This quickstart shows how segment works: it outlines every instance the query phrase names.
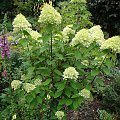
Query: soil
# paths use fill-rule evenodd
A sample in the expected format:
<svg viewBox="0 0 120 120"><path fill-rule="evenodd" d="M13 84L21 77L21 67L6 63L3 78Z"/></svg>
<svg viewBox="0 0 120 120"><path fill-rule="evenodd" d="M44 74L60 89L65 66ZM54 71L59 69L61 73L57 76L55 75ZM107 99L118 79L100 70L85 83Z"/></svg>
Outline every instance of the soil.
<svg viewBox="0 0 120 120"><path fill-rule="evenodd" d="M97 110L100 109L101 105L101 103L97 100L95 100L91 102L87 102L81 107L80 107L78 111L71 111L73 110L68 111L67 118L67 120L100 120L98 118L98 114Z"/></svg>

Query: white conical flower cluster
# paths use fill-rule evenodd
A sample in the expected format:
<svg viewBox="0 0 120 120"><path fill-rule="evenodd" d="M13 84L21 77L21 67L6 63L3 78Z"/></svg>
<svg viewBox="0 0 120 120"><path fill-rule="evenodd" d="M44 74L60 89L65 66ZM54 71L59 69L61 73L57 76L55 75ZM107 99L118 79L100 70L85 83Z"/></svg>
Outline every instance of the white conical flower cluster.
<svg viewBox="0 0 120 120"><path fill-rule="evenodd" d="M34 85L30 83L24 83L23 86L24 90L28 93L30 92L36 88L35 85Z"/></svg>
<svg viewBox="0 0 120 120"><path fill-rule="evenodd" d="M120 36L116 36L112 37L108 39L101 45L101 49L104 49L102 50L107 49L111 49L113 52L120 53Z"/></svg>
<svg viewBox="0 0 120 120"><path fill-rule="evenodd" d="M15 32L20 30L21 29L26 29L31 27L31 25L27 20L24 15L22 15L21 13L17 15L14 20L12 24L14 29L12 30L15 31Z"/></svg>
<svg viewBox="0 0 120 120"><path fill-rule="evenodd" d="M67 67L63 73L64 80L65 79L69 79L67 78L71 79L74 79L76 81L78 78L79 73L78 73L74 67L68 67L68 69Z"/></svg>
<svg viewBox="0 0 120 120"><path fill-rule="evenodd" d="M74 31L71 27L73 26L69 25L65 27L62 32L63 40L65 42L69 42L70 39L69 38L70 35L74 35L75 33L75 29Z"/></svg>
<svg viewBox="0 0 120 120"><path fill-rule="evenodd" d="M62 120L62 119L64 116L64 112L62 111L57 111L55 114L58 119L58 120Z"/></svg>
<svg viewBox="0 0 120 120"><path fill-rule="evenodd" d="M38 38L42 37L41 36L41 34L36 31L32 30L30 31L29 32L29 33L33 39L38 40Z"/></svg>
<svg viewBox="0 0 120 120"><path fill-rule="evenodd" d="M50 6L52 5L47 4L46 3L42 9L41 16L40 14L38 22L44 25L52 24L53 25L57 25L61 24L61 18L62 20L61 15L57 12L58 11L53 8L55 7Z"/></svg>
<svg viewBox="0 0 120 120"><path fill-rule="evenodd" d="M21 81L17 80L13 80L11 83L11 85L12 89L17 90L19 87L20 89L20 87L22 83Z"/></svg>
<svg viewBox="0 0 120 120"><path fill-rule="evenodd" d="M89 29L89 35L90 39L94 39L92 40L96 41L96 43L100 45L105 41L103 31L102 31L100 26L98 25L94 26L93 27Z"/></svg>
<svg viewBox="0 0 120 120"><path fill-rule="evenodd" d="M89 34L88 29L83 29L79 31L78 31L74 38L72 40L71 45L74 46L78 44L82 44L82 45L87 47L94 41L90 41L89 36Z"/></svg>
<svg viewBox="0 0 120 120"><path fill-rule="evenodd" d="M71 45L74 46L78 44L81 44L86 47L89 47L91 43L95 42L100 45L104 42L105 38L104 40L104 35L102 31L100 26L98 25L96 26L95 26L89 29L81 29L83 30L78 31L74 38L72 40Z"/></svg>
<svg viewBox="0 0 120 120"><path fill-rule="evenodd" d="M85 88L81 90L79 94L80 95L84 97L86 99L90 98L90 91Z"/></svg>

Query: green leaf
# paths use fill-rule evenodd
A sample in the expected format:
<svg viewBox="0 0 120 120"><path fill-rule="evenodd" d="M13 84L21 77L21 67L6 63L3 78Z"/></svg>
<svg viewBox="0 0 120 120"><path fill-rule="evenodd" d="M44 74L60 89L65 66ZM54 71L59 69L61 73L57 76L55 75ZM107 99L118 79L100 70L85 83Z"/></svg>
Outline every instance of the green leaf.
<svg viewBox="0 0 120 120"><path fill-rule="evenodd" d="M74 82L74 80L70 82L70 86L75 89L77 89L77 82Z"/></svg>
<svg viewBox="0 0 120 120"><path fill-rule="evenodd" d="M81 105L84 100L84 98L83 97L79 97L78 100L78 104Z"/></svg>
<svg viewBox="0 0 120 120"><path fill-rule="evenodd" d="M54 98L57 98L61 95L63 91L61 91L57 92L59 91L55 92Z"/></svg>
<svg viewBox="0 0 120 120"><path fill-rule="evenodd" d="M66 99L63 99L59 100L59 105L64 105L66 103Z"/></svg>
<svg viewBox="0 0 120 120"><path fill-rule="evenodd" d="M81 55L82 56L80 51L76 51L75 54L76 61L77 60L81 59Z"/></svg>
<svg viewBox="0 0 120 120"><path fill-rule="evenodd" d="M73 100L71 99L66 99L66 105L68 106L72 104Z"/></svg>
<svg viewBox="0 0 120 120"><path fill-rule="evenodd" d="M107 66L109 68L113 66L113 62L109 59L107 59L105 63Z"/></svg>
<svg viewBox="0 0 120 120"><path fill-rule="evenodd" d="M79 93L75 94L70 98L76 98L80 97Z"/></svg>
<svg viewBox="0 0 120 120"><path fill-rule="evenodd" d="M101 72L97 69L93 69L91 72L91 76L95 76L99 74Z"/></svg>
<svg viewBox="0 0 120 120"><path fill-rule="evenodd" d="M46 35L42 36L43 41L46 42L50 40L50 35Z"/></svg>
<svg viewBox="0 0 120 120"><path fill-rule="evenodd" d="M80 69L85 67L81 64L80 60L78 63L78 60L75 64L75 66L78 68L76 69L82 70Z"/></svg>
<svg viewBox="0 0 120 120"><path fill-rule="evenodd" d="M29 36L31 35L25 30L23 30L24 35Z"/></svg>
<svg viewBox="0 0 120 120"><path fill-rule="evenodd" d="M110 69L105 67L104 69L103 67L103 70L106 75L110 75Z"/></svg>
<svg viewBox="0 0 120 120"><path fill-rule="evenodd" d="M57 108L58 112L61 108L62 109L63 106L62 105L58 105Z"/></svg>
<svg viewBox="0 0 120 120"><path fill-rule="evenodd" d="M65 94L70 98L71 94L70 88L66 88L65 90Z"/></svg>
<svg viewBox="0 0 120 120"><path fill-rule="evenodd" d="M45 46L40 48L40 53L42 53L48 49L48 46Z"/></svg>
<svg viewBox="0 0 120 120"><path fill-rule="evenodd" d="M54 71L57 75L62 76L62 75L61 71L60 71L56 69Z"/></svg>
<svg viewBox="0 0 120 120"><path fill-rule="evenodd" d="M57 89L58 92L63 90L65 88L66 82L67 81L62 81L64 82L60 82L57 87L58 91Z"/></svg>
<svg viewBox="0 0 120 120"><path fill-rule="evenodd" d="M25 38L23 38L19 40L19 44L20 44L24 47L26 47L27 46L29 41Z"/></svg>
<svg viewBox="0 0 120 120"><path fill-rule="evenodd" d="M39 96L36 97L38 103L41 104L42 104L42 98Z"/></svg>
<svg viewBox="0 0 120 120"><path fill-rule="evenodd" d="M42 83L42 85L46 85L51 84L49 83L53 80L51 79L47 79L46 81Z"/></svg>
<svg viewBox="0 0 120 120"><path fill-rule="evenodd" d="M26 96L26 99L28 103L31 103L34 98L33 99L32 94L31 96L30 94Z"/></svg>
<svg viewBox="0 0 120 120"><path fill-rule="evenodd" d="M74 100L73 103L73 108L76 109L80 106L79 105L78 100Z"/></svg>
<svg viewBox="0 0 120 120"><path fill-rule="evenodd" d="M56 53L56 56L61 60L65 59L64 58L62 54Z"/></svg>
<svg viewBox="0 0 120 120"><path fill-rule="evenodd" d="M30 67L27 69L28 73L29 74L33 74L34 72L35 67L34 69L34 67Z"/></svg>

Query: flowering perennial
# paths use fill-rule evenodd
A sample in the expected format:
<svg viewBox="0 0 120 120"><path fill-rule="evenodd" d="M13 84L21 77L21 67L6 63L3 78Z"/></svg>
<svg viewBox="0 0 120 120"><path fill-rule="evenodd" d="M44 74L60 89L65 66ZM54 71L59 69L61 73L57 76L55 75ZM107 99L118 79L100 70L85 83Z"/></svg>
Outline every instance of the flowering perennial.
<svg viewBox="0 0 120 120"><path fill-rule="evenodd" d="M12 120L15 120L17 118L15 113L12 117Z"/></svg>
<svg viewBox="0 0 120 120"><path fill-rule="evenodd" d="M71 45L74 46L78 44L82 44L83 46L87 46L87 47L94 41L91 39L89 39L89 30L87 29L83 29L79 31L78 31L74 38L72 40Z"/></svg>
<svg viewBox="0 0 120 120"><path fill-rule="evenodd" d="M113 52L120 53L120 36L116 36L112 37L108 39L104 42L103 43L101 46L101 50L102 48L103 50L106 49L111 49Z"/></svg>
<svg viewBox="0 0 120 120"><path fill-rule="evenodd" d="M55 114L58 119L58 120L62 120L62 119L64 116L64 112L62 111L57 111Z"/></svg>
<svg viewBox="0 0 120 120"><path fill-rule="evenodd" d="M64 43L65 42L69 42L69 35L73 35L72 34L74 35L75 34L75 30L73 30L69 25L65 27L62 32L63 38Z"/></svg>
<svg viewBox="0 0 120 120"><path fill-rule="evenodd" d="M32 38L36 40L40 37L42 36L36 31L32 30L30 31L29 32Z"/></svg>
<svg viewBox="0 0 120 120"><path fill-rule="evenodd" d="M85 98L87 99L90 98L90 91L84 88L84 89L81 90L79 94Z"/></svg>
<svg viewBox="0 0 120 120"><path fill-rule="evenodd" d="M0 37L0 43L1 55L4 60L5 55L7 58L10 58L10 47L8 43L8 40L6 35L2 36L4 37Z"/></svg>
<svg viewBox="0 0 120 120"><path fill-rule="evenodd" d="M24 90L28 93L35 89L36 88L35 85L28 83L24 83L23 86Z"/></svg>
<svg viewBox="0 0 120 120"><path fill-rule="evenodd" d="M65 79L69 78L72 79L77 80L79 74L74 67L68 67L68 69L67 67L63 73L64 80Z"/></svg>
<svg viewBox="0 0 120 120"><path fill-rule="evenodd" d="M78 44L81 44L86 47L89 47L92 42L93 44L94 40L97 44L101 45L104 41L104 35L102 31L100 26L98 25L96 26L95 26L89 29L83 29L77 32L77 33L73 39L72 40L71 45L74 46Z"/></svg>
<svg viewBox="0 0 120 120"><path fill-rule="evenodd" d="M16 89L20 88L20 87L22 83L21 81L17 80L13 80L11 83L11 85L12 89L16 90Z"/></svg>
<svg viewBox="0 0 120 120"><path fill-rule="evenodd" d="M15 31L15 32L20 30L23 29L30 28L31 26L31 25L27 20L24 15L22 15L21 13L17 15L14 20L12 24L14 29L13 31Z"/></svg>
<svg viewBox="0 0 120 120"><path fill-rule="evenodd" d="M45 4L43 8L42 9L41 16L40 14L38 22L44 25L53 24L51 25L55 24L53 25L57 25L61 24L61 19L62 19L60 14L50 5L49 4Z"/></svg>
<svg viewBox="0 0 120 120"><path fill-rule="evenodd" d="M94 39L92 40L96 41L96 43L98 43L100 45L105 41L103 31L102 31L100 26L98 25L94 26L93 27L89 29L89 33L90 37L89 35L90 39Z"/></svg>
<svg viewBox="0 0 120 120"><path fill-rule="evenodd" d="M89 65L89 61L87 60L83 60L81 63L82 65L87 66Z"/></svg>

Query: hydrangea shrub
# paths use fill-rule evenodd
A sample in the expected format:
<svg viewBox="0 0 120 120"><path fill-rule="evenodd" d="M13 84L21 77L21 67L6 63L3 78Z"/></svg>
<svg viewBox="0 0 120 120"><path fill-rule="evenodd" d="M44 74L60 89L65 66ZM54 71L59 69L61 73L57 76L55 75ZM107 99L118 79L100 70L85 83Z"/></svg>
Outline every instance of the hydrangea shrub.
<svg viewBox="0 0 120 120"><path fill-rule="evenodd" d="M42 119L50 119L48 120L60 119L58 120L66 119L65 112L66 109L73 109L77 110L84 101L93 99L91 91L94 89L94 83L98 80L104 80L104 76L108 76L112 74L111 68L113 68L115 64L116 57L116 53L120 53L120 43L119 45L120 37L118 36L105 40L104 35L99 25L91 27L90 29L85 28L77 31L71 25L67 25L64 29L58 30L57 28L61 23L62 16L50 5L46 4L43 7L41 14L38 21L43 27L38 33L38 31L30 32L33 31L31 27L26 18L20 15L20 19L23 24L18 23L20 22L15 22L18 16L14 19L13 25L14 29L19 27L20 34L18 43L17 47L21 54L22 64L19 70L20 75L21 75L19 80L14 80L11 82L11 86L13 98L12 99L14 104L17 104L18 108L13 109L10 113L11 117L16 115L16 118L27 119L35 119L41 118ZM4 115L4 112L0 113ZM29 113L29 115L25 114Z"/></svg>

